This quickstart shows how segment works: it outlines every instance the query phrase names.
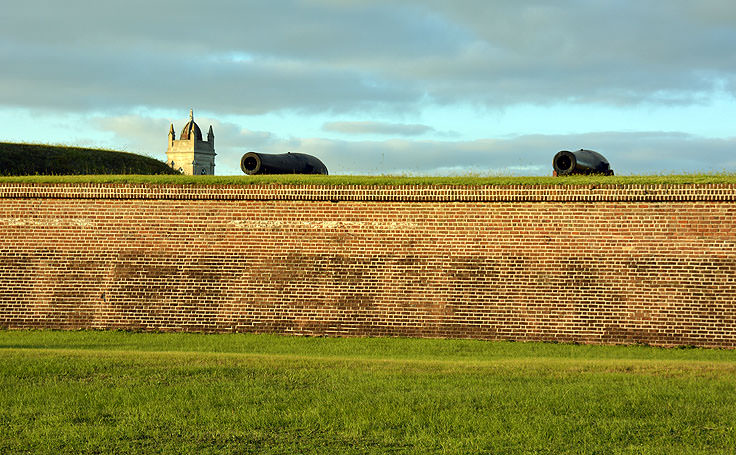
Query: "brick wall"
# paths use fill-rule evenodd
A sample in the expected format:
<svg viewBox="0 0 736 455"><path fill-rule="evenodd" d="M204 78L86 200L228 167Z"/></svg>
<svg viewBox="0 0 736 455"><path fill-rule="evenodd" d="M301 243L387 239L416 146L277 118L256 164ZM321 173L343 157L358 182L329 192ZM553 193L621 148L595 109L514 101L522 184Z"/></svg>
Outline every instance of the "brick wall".
<svg viewBox="0 0 736 455"><path fill-rule="evenodd" d="M306 335L450 337L600 343L636 343L736 347L736 185L429 187L226 186L64 185L0 184L0 328L108 329L269 332Z"/></svg>

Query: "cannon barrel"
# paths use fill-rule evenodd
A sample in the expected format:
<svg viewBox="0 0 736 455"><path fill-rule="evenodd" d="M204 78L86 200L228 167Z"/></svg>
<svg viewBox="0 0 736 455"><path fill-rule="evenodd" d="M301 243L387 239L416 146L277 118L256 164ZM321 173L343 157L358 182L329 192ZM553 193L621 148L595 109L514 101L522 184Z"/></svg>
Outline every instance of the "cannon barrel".
<svg viewBox="0 0 736 455"><path fill-rule="evenodd" d="M325 165L317 158L310 155L299 153L271 154L248 152L241 159L241 170L246 174L252 175L259 174L318 174L327 175L328 171Z"/></svg>
<svg viewBox="0 0 736 455"><path fill-rule="evenodd" d="M581 149L575 152L565 151L561 151L556 154L553 159L553 167L557 176L581 174L594 174L613 175L613 170L611 170L609 162L600 154L591 150Z"/></svg>

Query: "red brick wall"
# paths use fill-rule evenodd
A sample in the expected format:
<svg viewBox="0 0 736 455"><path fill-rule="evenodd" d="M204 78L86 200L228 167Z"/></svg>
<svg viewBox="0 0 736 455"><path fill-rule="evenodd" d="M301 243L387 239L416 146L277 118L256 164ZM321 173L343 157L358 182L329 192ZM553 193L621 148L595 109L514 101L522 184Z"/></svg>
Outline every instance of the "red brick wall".
<svg viewBox="0 0 736 455"><path fill-rule="evenodd" d="M449 337L601 343L637 343L736 347L736 185L647 186L423 187L349 187L287 186L203 187L120 185L46 185L0 184L0 328L93 328L153 330L273 332L304 335Z"/></svg>

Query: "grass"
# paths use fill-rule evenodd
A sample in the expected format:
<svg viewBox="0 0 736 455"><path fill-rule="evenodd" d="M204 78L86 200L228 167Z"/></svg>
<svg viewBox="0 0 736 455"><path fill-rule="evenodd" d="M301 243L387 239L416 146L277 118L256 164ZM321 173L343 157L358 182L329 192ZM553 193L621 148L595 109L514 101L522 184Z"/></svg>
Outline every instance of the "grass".
<svg viewBox="0 0 736 455"><path fill-rule="evenodd" d="M349 185L372 186L407 185L468 185L472 186L489 185L666 185L689 184L736 184L736 174L721 173L712 174L657 175L647 176L573 176L557 178L553 177L482 177L470 176L448 177L370 176L334 175L330 176L314 175L200 176L168 175L94 175L48 176L39 175L27 176L0 177L0 183L67 184L79 184L92 183L96 184L191 185L259 185L267 184L282 185Z"/></svg>
<svg viewBox="0 0 736 455"><path fill-rule="evenodd" d="M238 334L223 335L98 332L0 331L0 453L523 453L732 453L736 443L736 351L588 346L458 340L304 338Z"/></svg>
<svg viewBox="0 0 736 455"><path fill-rule="evenodd" d="M166 163L146 156L125 152L54 145L13 143L0 142L0 175L11 176L18 176L100 174L177 174Z"/></svg>

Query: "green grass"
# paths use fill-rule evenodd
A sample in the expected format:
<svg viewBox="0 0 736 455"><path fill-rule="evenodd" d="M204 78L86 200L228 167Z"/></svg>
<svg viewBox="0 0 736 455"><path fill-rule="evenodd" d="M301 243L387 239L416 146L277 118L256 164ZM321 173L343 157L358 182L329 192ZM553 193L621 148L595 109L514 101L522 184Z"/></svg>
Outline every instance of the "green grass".
<svg viewBox="0 0 736 455"><path fill-rule="evenodd" d="M97 174L178 174L163 162L149 157L131 153L116 151L54 145L38 144L8 143L0 142L0 175L13 176L62 175Z"/></svg>
<svg viewBox="0 0 736 455"><path fill-rule="evenodd" d="M478 177L474 176L444 177L372 176L334 175L330 176L314 175L200 176L166 175L86 175L64 176L28 176L0 177L0 183L53 183L76 184L92 183L99 184L129 184L160 185L164 184L187 185L261 185L265 184L286 185L349 185L372 186L405 185L581 185L643 185L708 184L736 184L736 174L720 173L722 174L701 174L603 177L599 176L541 177Z"/></svg>
<svg viewBox="0 0 736 455"><path fill-rule="evenodd" d="M299 338L262 335L147 334L119 332L36 332L0 331L0 453L531 453L732 453L736 443L736 351L587 346L459 340Z"/></svg>

